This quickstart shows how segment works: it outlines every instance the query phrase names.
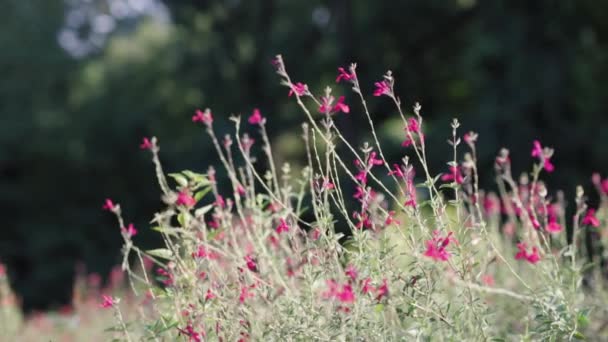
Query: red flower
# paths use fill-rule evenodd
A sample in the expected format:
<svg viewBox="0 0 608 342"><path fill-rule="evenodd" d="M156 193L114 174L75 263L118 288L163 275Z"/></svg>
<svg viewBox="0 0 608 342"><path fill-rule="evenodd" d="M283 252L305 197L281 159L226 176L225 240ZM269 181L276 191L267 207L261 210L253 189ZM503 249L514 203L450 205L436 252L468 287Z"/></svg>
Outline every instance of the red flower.
<svg viewBox="0 0 608 342"><path fill-rule="evenodd" d="M376 88L374 91L373 96L378 96L385 95L390 96L391 94L390 84L387 80L383 80L379 82L375 82L374 84Z"/></svg>
<svg viewBox="0 0 608 342"><path fill-rule="evenodd" d="M144 137L141 144L140 145L140 149L144 150L148 149L152 149L153 147L153 145L149 139L150 138Z"/></svg>
<svg viewBox="0 0 608 342"><path fill-rule="evenodd" d="M342 80L349 81L356 79L356 75L354 73L348 72L342 67L339 67L338 69L339 73L336 79L336 83L338 83Z"/></svg>
<svg viewBox="0 0 608 342"><path fill-rule="evenodd" d="M253 111L252 115L248 118L248 122L253 125L260 124L262 124L263 123L265 119L263 118L259 109L255 108Z"/></svg>
<svg viewBox="0 0 608 342"><path fill-rule="evenodd" d="M292 96L294 93L298 96L302 96L308 93L308 89L307 85L299 82L296 82L298 83L292 85L290 90L288 94L288 96Z"/></svg>
<svg viewBox="0 0 608 342"><path fill-rule="evenodd" d="M210 126L213 122L213 117L212 113L209 109L205 109L205 111L204 112L199 109L195 110L195 114L192 118L192 122L200 122L208 126Z"/></svg>
<svg viewBox="0 0 608 342"><path fill-rule="evenodd" d="M112 200L108 198L109 199L106 199L102 208L105 210L109 211L113 211L115 210L117 206L114 204Z"/></svg>
<svg viewBox="0 0 608 342"><path fill-rule="evenodd" d="M583 225L588 225L594 227L599 227L600 223L599 219L595 216L595 209L591 208L589 209L588 209L582 221Z"/></svg>

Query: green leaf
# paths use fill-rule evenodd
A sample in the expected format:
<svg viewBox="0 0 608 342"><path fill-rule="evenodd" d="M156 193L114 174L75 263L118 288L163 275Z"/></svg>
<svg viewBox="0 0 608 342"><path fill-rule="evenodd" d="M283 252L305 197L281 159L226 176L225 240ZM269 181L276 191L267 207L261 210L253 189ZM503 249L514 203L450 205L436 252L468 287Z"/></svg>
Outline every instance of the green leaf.
<svg viewBox="0 0 608 342"><path fill-rule="evenodd" d="M581 332L577 331L575 331L573 335L573 337L579 340L586 340L586 338Z"/></svg>
<svg viewBox="0 0 608 342"><path fill-rule="evenodd" d="M377 313L382 312L384 309L384 305L382 304L377 304L376 306L375 304L374 311Z"/></svg>
<svg viewBox="0 0 608 342"><path fill-rule="evenodd" d="M187 178L182 175L178 173L170 173L172 174L168 174L168 176L174 179L179 185L183 187L187 187L188 183L188 182Z"/></svg>
<svg viewBox="0 0 608 342"><path fill-rule="evenodd" d="M195 193L194 198L196 201L197 202L201 200L211 189L210 187L206 187L205 189L198 191Z"/></svg>
<svg viewBox="0 0 608 342"><path fill-rule="evenodd" d="M196 217L200 217L207 213L208 212L213 208L213 204L210 204L195 210L194 215Z"/></svg>
<svg viewBox="0 0 608 342"><path fill-rule="evenodd" d="M170 250L163 248L158 249L148 250L146 253L152 256L153 256L169 260L172 260L173 258L173 254Z"/></svg>

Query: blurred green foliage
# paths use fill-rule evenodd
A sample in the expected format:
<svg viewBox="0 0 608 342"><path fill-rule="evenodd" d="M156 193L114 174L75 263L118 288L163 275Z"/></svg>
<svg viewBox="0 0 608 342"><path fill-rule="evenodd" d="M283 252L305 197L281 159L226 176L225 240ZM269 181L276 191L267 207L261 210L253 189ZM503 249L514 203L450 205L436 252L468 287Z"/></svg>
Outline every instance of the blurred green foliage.
<svg viewBox="0 0 608 342"><path fill-rule="evenodd" d="M66 21L66 5L61 1L4 0L0 17L0 198L3 225L0 241L0 260L8 262L15 288L22 294L26 308L44 308L68 301L75 263L82 260L90 270L104 273L119 260L120 238L112 216L100 210L104 197L111 197L121 204L127 218L141 228L140 242L155 243L144 227L160 200L148 155L137 148L142 136L157 135L167 172L186 168L200 170L217 161L200 127L193 126L189 118L196 107L212 107L220 133L232 131L227 117L233 113L247 114L256 106L269 118L270 134L279 142L277 159L297 158L301 151L297 138L303 118L275 77L270 61L275 54L282 52L293 80L305 82L318 94L326 84L333 85L337 67L356 61L365 92L372 94L373 85L389 67L394 72L400 97L409 108L416 100L423 104L434 172L441 172L451 157L446 141L451 117L459 117L463 128L480 132L481 169L486 172L485 184L491 186L493 157L501 146L510 146L516 171L529 167L531 141L539 137L546 145L555 147L557 172L549 177L549 183L570 192L579 181L587 185L592 170L608 170L608 104L604 99L608 86L608 20L608 3L586 0L496 1L454 0L369 1L361 0L166 1L171 18L169 22L142 19L114 31L98 51L75 59L58 44L57 34ZM375 121L382 127L391 159L398 160L404 153L394 111L384 98L369 100ZM346 94L354 112L339 122L352 139L364 139L353 132L367 125L347 86L339 85L333 91Z"/></svg>

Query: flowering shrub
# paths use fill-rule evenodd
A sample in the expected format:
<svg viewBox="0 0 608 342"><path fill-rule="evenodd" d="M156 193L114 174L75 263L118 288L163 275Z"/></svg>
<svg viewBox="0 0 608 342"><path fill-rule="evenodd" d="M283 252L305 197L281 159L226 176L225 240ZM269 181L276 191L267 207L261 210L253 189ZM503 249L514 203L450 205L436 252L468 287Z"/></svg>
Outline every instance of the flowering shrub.
<svg viewBox="0 0 608 342"><path fill-rule="evenodd" d="M495 160L498 193L480 190L476 150L478 135L472 131L460 137L458 120L451 122L453 152L444 174L433 174L428 165L421 105L415 103L412 114L407 114L394 90L395 81L390 71L368 91L360 85L355 64L338 70L336 82L349 86L361 103L360 112L366 117L373 141L358 148L349 143L334 122L335 115L359 115L352 104L348 104L344 95L335 96L329 87L318 97L305 83L292 81L280 55L272 62L282 83L305 115L302 131L308 166L295 172L288 163L279 168L275 163L264 116L256 108L243 124L240 117L232 117L236 132L221 139L216 135L212 110L197 110L191 121L205 129L219 157L231 191L220 193L214 167L203 173L188 171L165 174L161 165L157 138L144 138L140 148L150 151L166 207L154 215L151 229L163 236L164 248L143 251L132 242L138 231L132 224L126 225L119 205L108 199L102 208L116 215L124 244L124 267L135 295L144 302L135 321L124 320L115 297L100 297L102 307L116 311L117 325L114 330L128 342L141 339L203 341L296 340L547 340L558 341L605 335L606 308L598 305L607 299L600 267L587 268L581 252L581 230L594 230L606 240L605 214L608 203L608 181L595 174L592 181L602 198L599 208L587 208L583 187L577 188L574 217L566 217L566 201L560 193L550 194L540 176L557 168L551 161L553 150L536 141L532 143L533 170L517 179L513 177L508 150L502 149ZM369 93L393 104L404 124L403 160L386 160L365 97ZM131 263L143 266L147 257L154 262L154 272L132 272ZM258 144L268 166L265 170L254 156L253 145ZM346 225L351 233L347 239L335 230L338 224ZM241 130L257 130L256 139Z"/></svg>

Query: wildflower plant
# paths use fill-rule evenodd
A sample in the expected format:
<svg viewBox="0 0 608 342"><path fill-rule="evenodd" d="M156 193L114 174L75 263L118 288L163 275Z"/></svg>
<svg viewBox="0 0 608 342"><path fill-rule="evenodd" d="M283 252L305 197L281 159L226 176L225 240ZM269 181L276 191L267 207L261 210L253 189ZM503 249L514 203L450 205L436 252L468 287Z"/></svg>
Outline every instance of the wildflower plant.
<svg viewBox="0 0 608 342"><path fill-rule="evenodd" d="M444 173L435 173L428 167L422 107L417 102L409 113L394 90L395 80L390 71L369 88L359 83L356 64L338 68L339 95L329 86L320 95L303 83L292 81L281 55L272 61L281 83L303 113L302 136L308 166L295 173L288 164L276 166L264 115L257 108L244 120L239 116L230 117L236 132L219 139L211 109L197 110L191 120L206 132L221 162L220 169L228 178L230 191L221 193L213 166L205 173L189 171L165 174L161 162L159 140L145 137L140 147L151 154L165 207L153 216L151 228L163 238L164 247L144 252L133 241L138 230L131 224L125 225L120 206L107 199L103 208L116 215L124 242L122 267L128 274L134 294L146 300L138 319L129 323L119 318L116 330L127 341L142 339L203 341L292 340L542 340L563 341L601 333L591 320L590 309L596 309L586 292L601 290L601 274L593 273L594 285L586 290L581 287L585 262L581 257L580 230L601 230L606 241L604 213L608 202L608 182L595 175L593 184L602 195L602 205L596 209L587 208L582 187L577 190L574 218L566 218L566 202L562 194L551 195L542 180L543 172L554 172L553 151L535 140L532 145L533 169L517 179L513 176L508 150L502 149L494 162L498 193L480 190L477 163L477 133L459 133L460 122L453 120L450 142L453 150ZM366 101L368 94L393 104L403 124L402 160L387 160ZM352 145L334 122L336 116L364 115L373 140L360 146ZM152 259L154 272L131 271L132 264L143 265ZM268 169L263 168L251 146L258 143ZM361 104L347 104L343 91L352 91ZM101 306L115 309L118 298L104 297ZM345 224L351 232L347 239L335 226ZM567 239L566 226L571 227L572 235Z"/></svg>

